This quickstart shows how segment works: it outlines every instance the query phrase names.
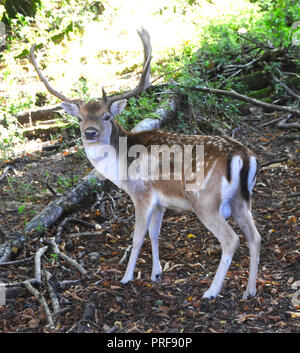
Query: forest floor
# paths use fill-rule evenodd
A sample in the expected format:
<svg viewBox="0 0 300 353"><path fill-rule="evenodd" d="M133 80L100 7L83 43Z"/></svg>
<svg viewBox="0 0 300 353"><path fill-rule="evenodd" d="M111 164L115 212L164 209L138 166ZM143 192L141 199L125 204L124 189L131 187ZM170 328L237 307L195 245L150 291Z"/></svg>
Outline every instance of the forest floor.
<svg viewBox="0 0 300 353"><path fill-rule="evenodd" d="M299 210L299 146L298 141L289 137L296 131L280 129L272 125L263 127L259 126L277 117L273 114L264 114L259 120L251 116L234 136L249 147L258 155L260 167L252 203L253 215L262 239L260 263L257 281L257 296L248 300L241 300L246 286L249 268L249 253L245 239L241 235L241 244L235 255L220 295L214 300L202 299L203 292L209 287L220 259L220 247L218 241L201 224L194 214L187 212L166 211L160 237L160 255L163 272L162 280L154 284L150 280L152 258L150 242L147 236L137 263L134 282L124 285L119 282L126 268L128 257L122 264L118 264L131 242L131 236L134 226L134 207L129 197L115 187L109 188L105 195L105 207L92 209L91 203L82 205L71 215L80 219L100 224L107 220L110 226L86 237L82 233L91 230L79 225L68 225L63 233L61 246L68 255L80 262L89 273L85 276L52 254L42 257L43 269L48 269L57 287L61 310L56 316L56 332L150 332L154 333L267 332L300 332L300 306L292 305L292 298L296 291L292 284L300 280L300 241L297 214ZM25 221L28 221L48 203L55 198L45 187L46 182L55 189L61 187L63 192L68 186L87 173L91 166L73 147L57 151L45 152L28 150L13 161L5 162L0 166L2 172L8 163L15 169L15 173L1 181L0 198L0 224L9 232L18 231L23 232ZM0 332L50 332L45 313L37 299L23 286L8 288L6 305L0 307ZM34 276L34 262L0 266L0 281L8 282L23 281ZM16 254L14 260L31 257L43 245L39 237L31 238L27 237L24 249ZM52 310L47 284L43 283L39 288ZM88 303L93 310L92 319L83 319ZM46 231L46 236L55 236L58 229L56 225ZM67 280L80 280L64 288L57 284ZM38 141L31 141L28 147L43 145Z"/></svg>

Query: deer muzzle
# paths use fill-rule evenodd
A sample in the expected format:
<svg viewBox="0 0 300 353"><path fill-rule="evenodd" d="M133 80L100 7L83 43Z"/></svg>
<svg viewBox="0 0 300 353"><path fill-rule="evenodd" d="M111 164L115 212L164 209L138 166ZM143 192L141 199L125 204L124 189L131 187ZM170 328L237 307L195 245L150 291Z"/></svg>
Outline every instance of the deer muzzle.
<svg viewBox="0 0 300 353"><path fill-rule="evenodd" d="M89 142L97 142L98 140L99 134L98 130L92 127L88 127L90 128L87 128L84 132L85 139Z"/></svg>

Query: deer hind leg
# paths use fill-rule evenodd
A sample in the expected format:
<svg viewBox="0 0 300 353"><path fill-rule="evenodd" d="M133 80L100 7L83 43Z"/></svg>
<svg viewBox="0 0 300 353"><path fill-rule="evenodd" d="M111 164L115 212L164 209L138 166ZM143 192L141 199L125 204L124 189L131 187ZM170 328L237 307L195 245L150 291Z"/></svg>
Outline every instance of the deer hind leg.
<svg viewBox="0 0 300 353"><path fill-rule="evenodd" d="M209 207L209 202L205 202L205 195L201 195L201 192L196 193L190 192L185 192L186 196L190 202L196 214L200 220L213 234L220 242L222 247L222 255L215 276L209 289L204 293L203 297L211 299L217 297L220 292L226 275L230 266L235 251L239 244L239 237L228 224L218 208Z"/></svg>
<svg viewBox="0 0 300 353"><path fill-rule="evenodd" d="M239 200L233 204L232 210L233 216L236 221L244 234L247 240L248 245L250 253L250 268L247 287L243 295L243 299L246 299L250 296L255 296L256 292L256 280L258 268L261 238L260 234L258 232L253 220L250 207L250 203L243 200Z"/></svg>
<svg viewBox="0 0 300 353"><path fill-rule="evenodd" d="M160 231L163 215L163 210L161 207L157 206L153 211L149 227L149 234L151 242L152 250L152 256L153 262L151 278L152 281L157 281L160 277L162 273L162 270L159 258L159 254L158 241Z"/></svg>
<svg viewBox="0 0 300 353"><path fill-rule="evenodd" d="M128 282L133 280L134 275L134 271L137 259L141 248L143 244L145 235L149 226L150 221L152 214L153 209L150 205L147 209L143 204L135 203L135 226L133 238L133 245L131 253L127 267L124 275L121 281L124 284Z"/></svg>

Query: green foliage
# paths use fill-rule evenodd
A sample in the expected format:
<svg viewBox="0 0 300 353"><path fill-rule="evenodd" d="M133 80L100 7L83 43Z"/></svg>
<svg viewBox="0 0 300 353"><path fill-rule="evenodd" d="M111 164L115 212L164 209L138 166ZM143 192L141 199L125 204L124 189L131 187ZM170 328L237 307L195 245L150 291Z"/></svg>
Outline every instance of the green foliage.
<svg viewBox="0 0 300 353"><path fill-rule="evenodd" d="M294 33L300 29L292 23L300 20L300 12L298 2L291 0L278 0L274 1L258 0L259 11L256 9L241 11L239 16L227 16L221 19L217 17L202 27L201 38L198 47L193 43L186 42L180 53L169 50L169 57L159 69L167 73L168 80L173 79L177 84L172 88L180 91L182 95L186 97L192 110L197 109L198 114L200 113L209 118L211 124L220 125L224 130L232 128L232 123L239 120L240 112L238 106L241 103L228 98L197 92L190 91L186 88L201 85L208 87L232 90L251 96L250 85L246 79L248 72L251 79L251 67L243 71L245 78L244 80L239 77L231 77L216 74L218 80L210 80L211 74L218 73L218 69L227 66L247 63L247 55L244 54L244 50L254 54L261 55L265 52L264 48L291 48ZM261 63L261 73L258 80L262 80L262 88L258 94L262 94L266 87L264 81L268 80L270 86L270 76L281 69L282 62L278 60L269 60ZM184 122L184 115L182 121L177 128L181 131L196 131L192 121ZM280 96L285 93L281 85L276 84L272 92ZM224 115L231 117L231 121L224 121ZM252 39L252 42L245 40L243 36ZM266 98L270 99L270 90ZM254 87L258 83L256 78ZM225 83L220 87L221 82ZM252 61L250 56L248 61Z"/></svg>
<svg viewBox="0 0 300 353"><path fill-rule="evenodd" d="M24 0L5 0L4 3L6 14L6 16L10 19L17 17L18 13L24 16L34 17L36 13L37 9L41 4L41 0L30 0L32 1Z"/></svg>
<svg viewBox="0 0 300 353"><path fill-rule="evenodd" d="M87 79L85 77L81 76L75 88L78 93L79 96L84 98L85 101L88 101L90 98L89 88L88 86Z"/></svg>
<svg viewBox="0 0 300 353"><path fill-rule="evenodd" d="M62 194L63 193L77 182L79 178L76 174L75 176L59 176L57 182L59 186L57 189L58 192Z"/></svg>
<svg viewBox="0 0 300 353"><path fill-rule="evenodd" d="M122 112L117 118L123 127L129 130L133 128L137 123L147 117L155 117L153 114L158 104L154 96L149 95L143 92L140 97L134 97L128 100L127 109Z"/></svg>
<svg viewBox="0 0 300 353"><path fill-rule="evenodd" d="M300 10L299 1L295 0L258 0L258 3L262 11L263 16L260 20L256 22L255 32L255 36L259 39L266 41L266 40L275 47L283 47L287 46L291 44L291 39L294 32L299 30L299 28L292 28L293 23L300 20Z"/></svg>
<svg viewBox="0 0 300 353"><path fill-rule="evenodd" d="M50 254L50 258L48 259L49 263L52 263L56 261L57 259L58 261L59 255L58 254L52 253Z"/></svg>
<svg viewBox="0 0 300 353"><path fill-rule="evenodd" d="M20 11L9 19L10 31L6 39L6 50L0 53L0 80L4 87L5 96L0 97L0 122L4 122L0 127L0 152L6 159L10 148L22 140L22 128L16 123L15 115L23 111L37 108L38 94L46 91L42 85L37 84L37 77L26 57L32 43L37 43L37 55L40 66L52 85L67 96L86 100L99 95L102 85L109 88L110 93L125 89L119 77L126 75L131 76L132 71L138 72L141 65L140 52L126 61L132 49L127 49L127 28L124 23L134 11L131 1L125 4L120 0L103 1L85 0L38 0L34 17ZM213 118L223 111L235 119L238 115L237 102L206 94L188 91L187 87L202 85L217 88L224 81L222 88L233 89L242 93L247 93L247 85L234 77L229 79L218 73L220 67L232 64L244 64L243 49L249 49L250 43L241 38L240 34L261 43L266 47L283 48L289 47L300 28L292 25L300 19L298 0L251 0L228 1L182 0L162 0L158 2L146 2L152 17L151 21L156 27L148 28L153 44L152 78L162 75L165 82L173 80L176 84L166 88L180 93L182 97L187 98L192 110L198 110L209 118ZM152 116L159 103L159 95L144 94L140 97L130 99L126 109L118 119L126 129L130 129L143 118ZM184 35L180 40L176 38L176 45L165 45L159 48L160 39L156 32L158 25L162 33L174 19L181 21L179 27ZM194 121L185 121L185 113L180 113L179 129L185 130L190 126L193 132L196 128ZM266 63L260 70L266 75L280 69L280 62ZM115 32L111 38L107 38L118 19L124 28ZM112 39L120 36L124 39L124 47L116 46ZM43 99L48 104L58 103L48 92ZM65 188L74 181L69 180L61 181L61 189ZM213 81L209 80L212 72L217 72L217 79ZM6 0L7 5L16 1ZM258 53L257 49L252 48L252 53ZM281 90L280 85L275 88ZM244 75L250 74L247 70Z"/></svg>

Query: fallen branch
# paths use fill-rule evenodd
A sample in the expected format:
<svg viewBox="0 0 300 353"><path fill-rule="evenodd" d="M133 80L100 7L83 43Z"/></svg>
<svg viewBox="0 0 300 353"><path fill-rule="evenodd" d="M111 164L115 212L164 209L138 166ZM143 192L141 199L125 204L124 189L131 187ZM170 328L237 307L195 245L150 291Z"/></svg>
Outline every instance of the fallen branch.
<svg viewBox="0 0 300 353"><path fill-rule="evenodd" d="M41 262L41 258L43 255L48 249L48 245L41 248L36 252L34 256L35 268L35 274L34 278L29 279L23 282L11 283L7 284L10 286L19 286L28 282L28 283L40 285L42 282L42 278L41 273L42 275ZM0 263L1 265L5 264L16 263L24 262L24 260L28 260L33 258L33 255L32 257L28 259L24 259L16 261L8 262L4 263Z"/></svg>
<svg viewBox="0 0 300 353"><path fill-rule="evenodd" d="M299 129L300 128L300 124L296 123L288 123L286 122L290 120L290 116L288 116L288 117L278 122L276 126L280 128L286 128L290 129L291 128L295 128Z"/></svg>
<svg viewBox="0 0 300 353"><path fill-rule="evenodd" d="M218 94L227 96L255 105L274 111L282 111L286 112L291 113L299 117L300 117L300 110L296 109L286 106L277 105L264 102L238 93L234 91L228 91L219 89L215 89L206 87L188 87L189 90L200 92L205 92L214 94Z"/></svg>
<svg viewBox="0 0 300 353"><path fill-rule="evenodd" d="M68 262L71 266L75 267L82 275L87 275L87 271L75 260L71 258L64 253L59 250L58 246L55 242L55 239L50 237L49 242L51 245L55 254L56 254L61 258Z"/></svg>
<svg viewBox="0 0 300 353"><path fill-rule="evenodd" d="M285 89L287 93L291 95L293 97L299 100L300 99L300 95L299 95L296 93L291 89L283 82L278 78L274 75L272 75L273 80L278 84Z"/></svg>
<svg viewBox="0 0 300 353"><path fill-rule="evenodd" d="M260 56L259 58L256 58L245 64L228 65L224 66L225 72L227 71L231 71L235 69L243 69L247 68L257 62L261 60Z"/></svg>
<svg viewBox="0 0 300 353"><path fill-rule="evenodd" d="M78 284L83 280L80 279L76 279L78 280L69 280L59 281L58 284L59 290L63 291L67 288L73 285L77 285Z"/></svg>
<svg viewBox="0 0 300 353"><path fill-rule="evenodd" d="M157 108L153 114L154 118L146 118L144 119L135 126L131 131L136 132L160 128L163 124L175 114L177 109L177 105L175 100L175 96L174 95L167 100L168 101L163 101L161 105Z"/></svg>
<svg viewBox="0 0 300 353"><path fill-rule="evenodd" d="M260 48L266 48L264 49L274 50L275 48L273 46L267 45L264 43L252 38L250 38L247 36L243 35L239 33L236 35L256 45Z"/></svg>
<svg viewBox="0 0 300 353"><path fill-rule="evenodd" d="M0 262L0 266L6 266L15 265L19 265L21 263L34 261L34 256L31 256L31 257L23 259L16 260L14 261Z"/></svg>
<svg viewBox="0 0 300 353"><path fill-rule="evenodd" d="M25 225L25 234L29 235L38 233L38 235L42 235L46 229L47 229L53 224L58 221L60 217L66 213L71 211L76 205L85 199L88 195L92 193L97 183L101 185L101 180L100 182L97 176L97 172L94 170L85 177L73 188L65 193L66 194L61 195L55 200L51 202L37 215L29 222Z"/></svg>
<svg viewBox="0 0 300 353"><path fill-rule="evenodd" d="M22 112L16 115L16 117L17 121L21 124L32 124L33 122L40 121L44 121L51 120L55 114L56 114L63 110L63 109L60 104L57 104L57 105L40 108L34 111L24 112Z"/></svg>
<svg viewBox="0 0 300 353"><path fill-rule="evenodd" d="M282 117L278 118L272 120L259 125L258 127L260 128L272 125L281 121L282 120L286 119Z"/></svg>
<svg viewBox="0 0 300 353"><path fill-rule="evenodd" d="M78 237L93 237L93 238L99 235L102 235L104 230L106 229L102 229L101 231L88 232L74 233L67 234L68 239L69 238Z"/></svg>
<svg viewBox="0 0 300 353"><path fill-rule="evenodd" d="M41 258L43 254L47 251L48 247L49 246L45 246L41 248L36 252L34 259L35 261L35 279L40 285L41 283Z"/></svg>
<svg viewBox="0 0 300 353"><path fill-rule="evenodd" d="M43 307L45 312L48 323L51 330L53 330L55 329L55 325L48 306L46 301L43 295L31 285L30 280L27 280L23 282L26 287L30 293L34 295L38 300Z"/></svg>
<svg viewBox="0 0 300 353"><path fill-rule="evenodd" d="M98 230L101 229L101 226L97 224L88 222L74 217L66 217L61 223L58 228L56 239L59 242L61 238L62 233L67 224L72 223L73 223L85 226L86 227Z"/></svg>
<svg viewBox="0 0 300 353"><path fill-rule="evenodd" d="M53 310L54 314L56 314L61 310L58 298L56 294L56 291L54 287L53 282L51 279L52 276L50 272L48 271L44 271L45 276L47 283L50 296Z"/></svg>

